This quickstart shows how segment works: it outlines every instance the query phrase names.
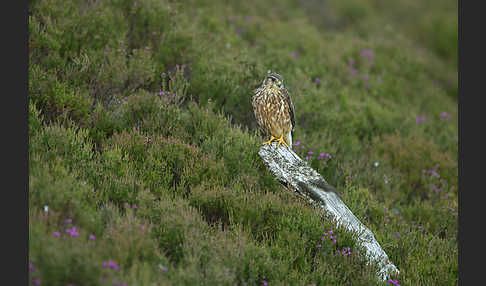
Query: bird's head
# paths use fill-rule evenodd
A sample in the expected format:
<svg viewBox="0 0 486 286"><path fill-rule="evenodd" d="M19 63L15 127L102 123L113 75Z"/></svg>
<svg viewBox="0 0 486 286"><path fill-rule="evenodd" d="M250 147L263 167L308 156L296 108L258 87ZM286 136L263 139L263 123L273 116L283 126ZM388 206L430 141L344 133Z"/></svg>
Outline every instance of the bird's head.
<svg viewBox="0 0 486 286"><path fill-rule="evenodd" d="M263 86L267 88L278 89L284 88L283 79L284 78L280 75L276 73L272 72L273 73L269 73L265 78L263 82Z"/></svg>

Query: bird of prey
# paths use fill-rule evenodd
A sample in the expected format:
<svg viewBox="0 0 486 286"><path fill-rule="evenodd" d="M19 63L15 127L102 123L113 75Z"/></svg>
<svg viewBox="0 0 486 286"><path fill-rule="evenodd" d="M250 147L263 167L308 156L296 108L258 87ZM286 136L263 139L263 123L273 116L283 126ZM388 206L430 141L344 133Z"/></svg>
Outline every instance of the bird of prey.
<svg viewBox="0 0 486 286"><path fill-rule="evenodd" d="M294 111L294 107L287 90L284 86L282 76L274 72L268 74L263 81L261 86L255 89L252 101L255 116L260 127L268 137L270 135L270 140L262 143L264 145L268 145L272 143L272 141L277 141L279 146L282 144L290 148L292 145L292 138L295 126Z"/></svg>

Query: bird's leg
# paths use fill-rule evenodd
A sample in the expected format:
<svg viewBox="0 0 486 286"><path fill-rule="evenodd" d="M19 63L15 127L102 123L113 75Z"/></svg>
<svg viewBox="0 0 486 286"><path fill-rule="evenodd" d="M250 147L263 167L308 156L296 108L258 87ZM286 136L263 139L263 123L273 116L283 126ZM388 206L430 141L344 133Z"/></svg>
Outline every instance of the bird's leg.
<svg viewBox="0 0 486 286"><path fill-rule="evenodd" d="M289 147L286 143L283 138L283 135L279 138L274 139L278 142L278 143L277 147L281 146L279 145L283 143L286 147Z"/></svg>
<svg viewBox="0 0 486 286"><path fill-rule="evenodd" d="M272 135L269 141L262 142L264 143L261 145L270 145L272 141L276 140L277 138Z"/></svg>

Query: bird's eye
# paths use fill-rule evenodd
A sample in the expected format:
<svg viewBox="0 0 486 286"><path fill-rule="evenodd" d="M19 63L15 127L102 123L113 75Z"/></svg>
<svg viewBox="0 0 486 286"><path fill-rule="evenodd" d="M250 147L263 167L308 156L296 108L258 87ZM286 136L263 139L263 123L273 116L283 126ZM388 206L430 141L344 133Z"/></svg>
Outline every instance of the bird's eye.
<svg viewBox="0 0 486 286"><path fill-rule="evenodd" d="M280 83L279 81L277 84L278 87L281 87L282 85L281 81Z"/></svg>

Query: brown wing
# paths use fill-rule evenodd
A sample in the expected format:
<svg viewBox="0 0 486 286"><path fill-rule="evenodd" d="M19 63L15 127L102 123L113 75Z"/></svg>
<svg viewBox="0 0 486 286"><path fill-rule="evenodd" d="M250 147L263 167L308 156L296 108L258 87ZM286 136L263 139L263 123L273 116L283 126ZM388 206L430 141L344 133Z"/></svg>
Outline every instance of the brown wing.
<svg viewBox="0 0 486 286"><path fill-rule="evenodd" d="M283 92L285 96L285 99L289 107L290 118L292 127L291 131L291 135L293 138L293 135L295 127L294 109L294 106L292 102L288 91L287 88L283 88Z"/></svg>
<svg viewBox="0 0 486 286"><path fill-rule="evenodd" d="M266 132L263 125L263 120L262 115L260 112L260 108L259 104L261 104L260 101L261 94L263 91L261 87L254 90L254 94L252 100L252 104L254 112L255 117L257 121L257 123L258 129L262 136L266 136Z"/></svg>

